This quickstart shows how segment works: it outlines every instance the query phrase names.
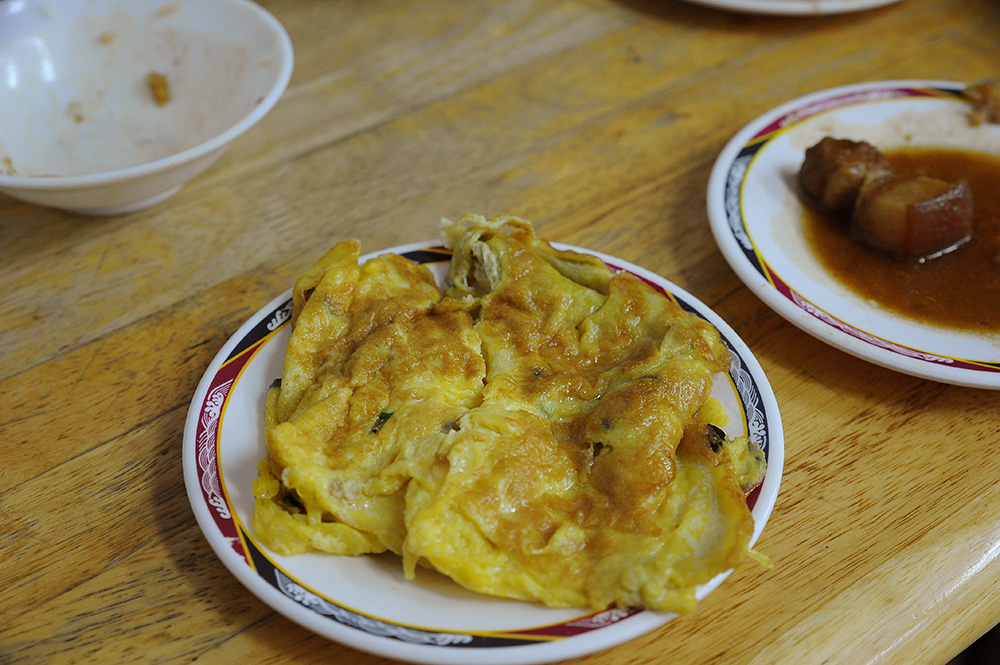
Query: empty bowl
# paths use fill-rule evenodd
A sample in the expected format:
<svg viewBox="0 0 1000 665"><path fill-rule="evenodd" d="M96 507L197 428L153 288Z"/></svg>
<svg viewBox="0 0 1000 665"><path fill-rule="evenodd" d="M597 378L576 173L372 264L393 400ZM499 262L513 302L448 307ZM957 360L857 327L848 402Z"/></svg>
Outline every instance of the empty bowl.
<svg viewBox="0 0 1000 665"><path fill-rule="evenodd" d="M0 192L24 201L81 214L110 215L132 212L162 202L212 164L231 142L261 119L281 97L291 76L293 57L289 35L273 16L249 0L1 0L0 5Z"/></svg>

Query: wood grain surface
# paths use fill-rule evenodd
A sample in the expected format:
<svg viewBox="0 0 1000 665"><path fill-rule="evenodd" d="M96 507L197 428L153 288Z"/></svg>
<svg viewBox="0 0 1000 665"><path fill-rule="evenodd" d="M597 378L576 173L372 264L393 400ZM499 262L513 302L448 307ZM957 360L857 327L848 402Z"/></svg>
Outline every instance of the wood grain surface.
<svg viewBox="0 0 1000 665"><path fill-rule="evenodd" d="M974 81L1000 73L1000 5L992 0L910 0L858 13L795 17L744 15L672 0L434 0L262 0L294 40L296 63L291 85L277 106L213 166L171 199L147 211L110 219L78 217L0 197L0 436L0 663L388 663L312 634L266 606L240 584L211 551L190 510L181 471L182 430L189 402L212 357L242 322L279 293L330 244L356 236L366 251L434 237L440 216L518 214L534 221L540 235L615 255L666 277L716 310L750 346L774 387L785 425L786 466L777 505L758 547L774 560L774 569L740 568L694 612L615 648L573 663L941 665L1000 620L1000 394L915 379L845 355L785 322L742 285L713 243L704 206L708 172L727 139L758 114L797 96L839 84L903 77Z"/></svg>

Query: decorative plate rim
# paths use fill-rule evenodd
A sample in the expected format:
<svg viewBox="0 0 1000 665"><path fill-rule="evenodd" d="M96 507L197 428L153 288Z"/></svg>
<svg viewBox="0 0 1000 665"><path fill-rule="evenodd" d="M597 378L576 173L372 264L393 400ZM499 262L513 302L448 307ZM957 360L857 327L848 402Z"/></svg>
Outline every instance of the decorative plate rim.
<svg viewBox="0 0 1000 665"><path fill-rule="evenodd" d="M252 363L255 355L288 324L291 312L291 289L261 308L230 337L207 368L192 399L184 428L183 463L186 490L198 524L216 555L248 590L287 618L324 637L378 655L418 663L462 663L471 660L487 665L545 663L585 655L628 641L667 622L676 615L635 609L611 609L600 612L581 611L574 618L512 630L478 631L425 628L367 615L314 592L305 581L296 579L275 562L283 559L258 544L236 514L221 476L222 456L221 426L228 400L245 369ZM672 297L686 309L708 320L720 330L735 359L728 377L742 408L746 432L765 449L769 469L762 485L748 498L756 522L751 544L758 539L774 507L784 462L783 430L775 397L759 363L735 332L709 308L672 283L648 271L608 255L568 245L553 243L554 247L595 255L616 270L627 270ZM434 242L421 242L390 248L361 257L362 261L386 252L402 253L421 263L446 261L451 253ZM732 571L726 571L698 589L699 599L715 589Z"/></svg>
<svg viewBox="0 0 1000 665"><path fill-rule="evenodd" d="M780 15L818 15L847 13L872 9L900 2L900 0L687 0L692 3L746 13Z"/></svg>

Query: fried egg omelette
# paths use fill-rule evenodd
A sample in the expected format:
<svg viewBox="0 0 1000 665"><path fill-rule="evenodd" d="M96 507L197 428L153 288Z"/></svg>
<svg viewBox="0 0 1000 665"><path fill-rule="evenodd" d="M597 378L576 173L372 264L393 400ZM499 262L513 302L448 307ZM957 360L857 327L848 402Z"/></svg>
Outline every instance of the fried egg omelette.
<svg viewBox="0 0 1000 665"><path fill-rule="evenodd" d="M744 437L725 438L726 413L710 395L713 374L729 370L730 354L715 328L631 274L613 271L596 257L553 248L520 218L465 215L456 222L442 221L442 240L453 253L443 291L427 268L394 254L380 255L360 265L357 241L340 242L295 283L291 336L281 379L268 392L265 410L266 456L257 467L253 528L261 542L281 555L312 551L351 555L389 551L400 555L405 576L412 579L418 566L430 566L472 591L559 607L604 608L615 606L682 612L694 608L696 587L753 555L748 545L754 526L745 495L764 478L764 454Z"/></svg>

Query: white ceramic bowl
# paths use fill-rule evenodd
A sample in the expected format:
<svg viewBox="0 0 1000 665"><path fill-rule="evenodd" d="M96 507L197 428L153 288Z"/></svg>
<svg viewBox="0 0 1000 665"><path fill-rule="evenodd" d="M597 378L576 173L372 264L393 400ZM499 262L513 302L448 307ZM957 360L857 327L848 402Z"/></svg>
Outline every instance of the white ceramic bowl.
<svg viewBox="0 0 1000 665"><path fill-rule="evenodd" d="M291 75L293 59L291 41L279 21L250 0L3 0L0 4L0 192L25 201L82 214L111 215L136 211L163 201L215 161L230 143L263 117L282 95ZM159 104L147 77L152 73L166 80L168 100Z"/></svg>

